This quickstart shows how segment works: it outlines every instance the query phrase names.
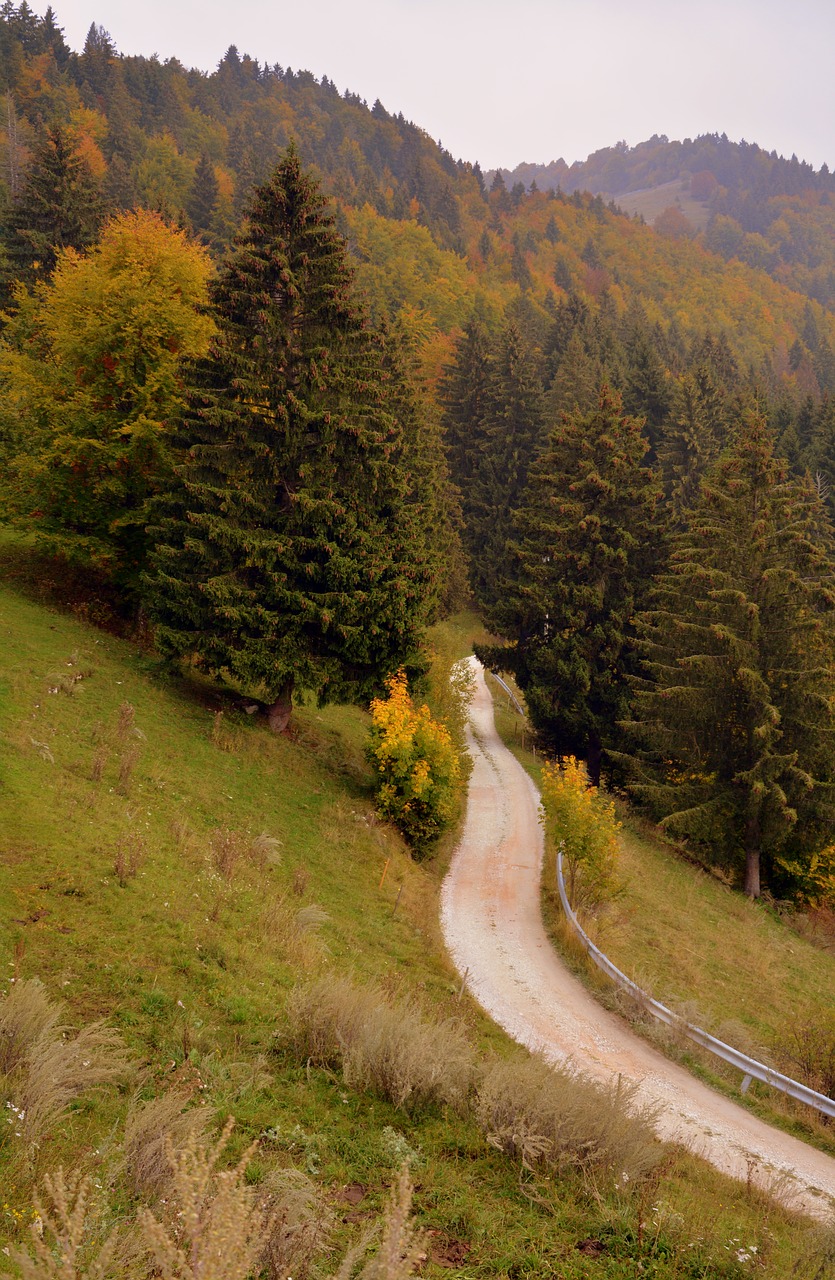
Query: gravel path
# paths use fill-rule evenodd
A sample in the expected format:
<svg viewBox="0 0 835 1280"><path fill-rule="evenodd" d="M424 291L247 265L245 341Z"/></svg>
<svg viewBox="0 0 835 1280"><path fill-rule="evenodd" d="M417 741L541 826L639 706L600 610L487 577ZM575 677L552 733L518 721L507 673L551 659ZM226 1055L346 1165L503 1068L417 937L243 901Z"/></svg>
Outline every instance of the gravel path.
<svg viewBox="0 0 835 1280"><path fill-rule="evenodd" d="M832 1220L835 1203L835 1160L760 1121L743 1108L711 1090L635 1035L622 1020L602 1008L562 963L545 935L540 909L540 882L544 840L538 818L539 795L532 781L496 734L492 703L480 665L473 659L477 680L470 714L469 747L473 761L464 834L442 889L442 930L449 950L473 997L515 1040L555 1062L569 1061L589 1074L609 1082L618 1073L638 1084L639 1100L660 1105L659 1136L682 1143L726 1173L743 1180L750 1176L785 1202L816 1217Z"/></svg>

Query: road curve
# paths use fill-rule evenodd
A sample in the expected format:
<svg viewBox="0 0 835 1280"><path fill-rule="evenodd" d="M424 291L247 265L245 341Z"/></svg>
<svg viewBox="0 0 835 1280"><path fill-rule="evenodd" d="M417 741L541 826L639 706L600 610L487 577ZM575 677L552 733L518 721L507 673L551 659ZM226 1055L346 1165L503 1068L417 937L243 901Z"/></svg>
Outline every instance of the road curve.
<svg viewBox="0 0 835 1280"><path fill-rule="evenodd" d="M441 918L446 944L472 995L492 1018L518 1042L556 1062L569 1062L605 1082L618 1074L637 1083L639 1101L659 1105L658 1133L663 1138L680 1142L727 1174L743 1180L750 1176L785 1202L818 1218L831 1220L835 1206L835 1160L770 1126L707 1087L634 1034L622 1020L602 1008L562 963L545 935L540 908L540 885L543 850L537 789L496 733L491 699L481 666L473 659L475 691L470 710L468 745L473 761L464 832L442 889Z"/></svg>

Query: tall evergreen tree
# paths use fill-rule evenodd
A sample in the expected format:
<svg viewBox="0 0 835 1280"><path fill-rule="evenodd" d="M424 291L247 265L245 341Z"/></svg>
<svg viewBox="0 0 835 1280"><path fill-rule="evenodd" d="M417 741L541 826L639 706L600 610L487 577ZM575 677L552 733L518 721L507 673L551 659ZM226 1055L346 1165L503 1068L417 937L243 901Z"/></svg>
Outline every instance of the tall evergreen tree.
<svg viewBox="0 0 835 1280"><path fill-rule="evenodd" d="M384 349L354 297L346 250L323 197L291 146L268 182L255 190L247 221L214 285L214 312L219 332L209 357L197 363L190 378L189 408L176 434L183 455L179 483L161 506L155 526L159 545L146 593L162 651L171 657L190 655L201 667L270 702L270 725L283 729L291 712L293 691L312 691L321 701L368 696L383 676L413 656L431 590L402 467L403 439L391 407L396 406Z"/></svg>
<svg viewBox="0 0 835 1280"><path fill-rule="evenodd" d="M490 375L490 341L485 325L477 315L467 323L456 347L453 362L444 371L440 389L440 396L452 478L462 491L465 515L468 511L469 490L477 470L487 409Z"/></svg>
<svg viewBox="0 0 835 1280"><path fill-rule="evenodd" d="M505 326L492 355L483 433L467 506L467 540L472 549L471 578L476 596L481 603L490 606L495 600L499 585L507 570L507 556L513 513L518 506L527 483L530 467L541 451L543 443L542 389L536 360L512 321Z"/></svg>
<svg viewBox="0 0 835 1280"><path fill-rule="evenodd" d="M657 454L674 527L683 527L697 501L701 482L707 469L717 457L724 443L728 427L726 399L706 365L677 379L672 389L670 416Z"/></svg>
<svg viewBox="0 0 835 1280"><path fill-rule="evenodd" d="M210 231L219 195L219 187L213 164L209 156L203 152L197 165L193 182L186 206L186 211L196 232L206 234Z"/></svg>
<svg viewBox="0 0 835 1280"><path fill-rule="evenodd" d="M594 411L564 416L541 459L534 466L516 521L508 575L487 621L510 645L478 648L478 654L488 666L512 671L524 690L534 728L551 750L585 758L593 782L599 781L603 751L617 743L616 722L627 713L628 675L634 664L635 636L632 619L644 600L661 551L656 516L657 494L651 473L641 463L647 448L640 419L624 416L619 398L604 386Z"/></svg>
<svg viewBox="0 0 835 1280"><path fill-rule="evenodd" d="M28 285L49 277L54 270L59 250L70 247L83 250L95 241L104 214L99 186L83 157L79 155L63 126L54 125L42 133L28 172L17 199L12 204L3 234L7 258L4 266L2 283L8 298L14 281L19 280Z"/></svg>
<svg viewBox="0 0 835 1280"><path fill-rule="evenodd" d="M644 674L637 682L632 730L638 745L633 760L635 794L646 801L671 834L686 838L741 874L746 894L758 898L776 852L793 844L803 850L832 838L835 731L835 600L831 529L813 489L788 481L784 462L775 456L774 441L763 419L751 409L744 416L732 442L705 483L701 502L688 530L679 536L669 571L659 581L653 606L642 618Z"/></svg>

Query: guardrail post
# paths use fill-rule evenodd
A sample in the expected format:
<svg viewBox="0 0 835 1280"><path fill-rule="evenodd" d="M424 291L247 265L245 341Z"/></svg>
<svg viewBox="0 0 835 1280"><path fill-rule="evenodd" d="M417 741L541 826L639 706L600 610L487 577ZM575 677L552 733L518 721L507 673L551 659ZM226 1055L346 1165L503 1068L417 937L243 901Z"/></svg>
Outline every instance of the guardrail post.
<svg viewBox="0 0 835 1280"><path fill-rule="evenodd" d="M744 1095L746 1094L752 1082L753 1078L750 1074L746 1074L743 1078L740 1087L740 1092Z"/></svg>

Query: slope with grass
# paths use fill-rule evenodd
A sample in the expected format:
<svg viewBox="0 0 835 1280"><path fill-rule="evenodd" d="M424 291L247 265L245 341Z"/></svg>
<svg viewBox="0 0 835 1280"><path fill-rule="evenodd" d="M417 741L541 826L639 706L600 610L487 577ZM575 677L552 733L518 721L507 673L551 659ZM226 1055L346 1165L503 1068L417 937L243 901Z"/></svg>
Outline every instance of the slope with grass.
<svg viewBox="0 0 835 1280"><path fill-rule="evenodd" d="M146 652L5 584L0 584L3 665L0 683L0 931L6 980L0 986L0 1017L8 1027L27 1010L35 1021L0 1067L0 1104L7 1119L20 1120L20 1097L36 1088L38 1050L46 1046L63 1071L61 1096L41 1094L41 1111L29 1128L5 1124L0 1133L0 1246L25 1244L37 1186L61 1165L90 1175L89 1229L81 1251L153 1213L164 1227L172 1175L164 1138L184 1153L220 1132L229 1114L236 1124L221 1159L234 1165L257 1139L239 1177L264 1203L280 1205L287 1231L272 1239L262 1274L301 1277L335 1271L348 1243L378 1218L404 1159L410 1162L427 1277L455 1268L462 1278L540 1274L625 1280L638 1270L657 1277L743 1277L751 1267L736 1252L756 1246L763 1276L813 1275L829 1243L746 1187L730 1183L685 1155L656 1146L618 1098L605 1101L560 1079L560 1109L547 1103L557 1077L513 1056L508 1042L465 997L441 947L436 918L443 847L433 862L414 865L396 834L376 821L370 801L372 779L363 755L368 719L359 709L300 709L292 734L276 739L240 705L203 685L171 681ZM435 637L441 665L466 650L474 628L465 621ZM133 1252L114 1274L147 1277L145 1254ZM464 1098L450 1059L464 1043ZM627 1157L634 1175L627 1186L611 1163ZM330 1040L312 1034L331 1009Z"/></svg>

